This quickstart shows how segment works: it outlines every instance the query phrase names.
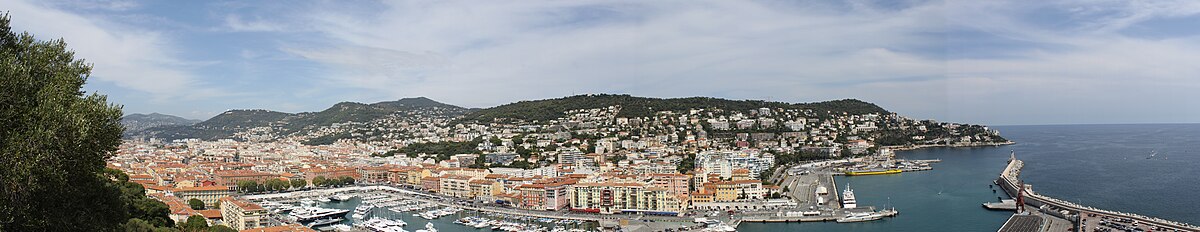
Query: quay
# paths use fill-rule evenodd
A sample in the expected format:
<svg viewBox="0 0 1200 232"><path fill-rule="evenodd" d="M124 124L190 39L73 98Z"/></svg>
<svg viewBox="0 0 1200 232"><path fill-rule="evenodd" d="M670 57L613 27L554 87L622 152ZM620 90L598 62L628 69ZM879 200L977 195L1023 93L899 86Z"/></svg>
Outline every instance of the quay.
<svg viewBox="0 0 1200 232"><path fill-rule="evenodd" d="M1064 231L1053 227L1053 221L1067 221L1073 226L1072 231L1200 231L1200 227L1194 225L1130 213L1112 211L1094 208L1038 194L1032 190L1032 186L1024 184L1018 178L1024 162L1015 158L1015 152L1011 155L1006 167L995 181L1008 196L1017 198L1017 202L1023 201L1024 205L1014 205L1019 209L1029 206L1037 211L1014 214L998 231ZM1032 215L1040 215L1039 219L1033 219Z"/></svg>

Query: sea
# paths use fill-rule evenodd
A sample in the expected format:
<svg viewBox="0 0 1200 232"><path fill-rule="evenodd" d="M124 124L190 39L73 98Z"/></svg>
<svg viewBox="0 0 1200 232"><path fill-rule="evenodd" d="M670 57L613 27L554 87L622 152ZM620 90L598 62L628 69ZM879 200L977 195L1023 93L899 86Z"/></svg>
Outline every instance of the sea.
<svg viewBox="0 0 1200 232"><path fill-rule="evenodd" d="M985 210L980 204L1008 197L996 187L989 187L1004 167L1011 151L1026 163L1020 177L1040 194L1104 209L1133 213L1200 225L1200 124L1130 124L1126 125L1071 125L993 126L1005 137L1017 143L1012 145L989 147L959 148L936 148L897 152L898 157L908 159L941 159L929 171L873 176L835 177L839 186L852 185L859 204L898 209L898 216L877 221L857 223L818 222L812 223L743 223L736 229L749 232L773 231L996 231L1007 219L1012 212Z"/></svg>

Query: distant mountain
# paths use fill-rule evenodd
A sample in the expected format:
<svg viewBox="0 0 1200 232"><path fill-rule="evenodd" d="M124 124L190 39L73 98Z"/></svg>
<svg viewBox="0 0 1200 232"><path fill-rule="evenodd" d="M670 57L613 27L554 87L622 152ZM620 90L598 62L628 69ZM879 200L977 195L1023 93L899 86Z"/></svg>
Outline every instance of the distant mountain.
<svg viewBox="0 0 1200 232"><path fill-rule="evenodd" d="M149 114L132 114L126 115L121 118L120 123L126 128L125 133L127 134L135 134L150 128L164 126L186 126L195 124L201 122L201 120L188 119L176 116L156 113Z"/></svg>
<svg viewBox="0 0 1200 232"><path fill-rule="evenodd" d="M437 107L453 109L466 109L461 107L438 102L425 97L416 97L414 98L405 98L395 101L388 101L371 104L373 106L386 108L399 110L406 109L420 109L433 107Z"/></svg>
<svg viewBox="0 0 1200 232"><path fill-rule="evenodd" d="M397 113L410 113L419 111L457 116L467 113L468 109L435 101L424 97L418 97L368 104L353 102L341 102L319 112L288 113L258 109L254 110L233 110L227 111L208 120L188 126L174 126L157 128L143 132L142 135L167 139L195 138L208 140L212 139L229 138L235 134L252 128L265 127L272 127L278 134L285 135L300 132L336 123L357 122L367 122Z"/></svg>
<svg viewBox="0 0 1200 232"><path fill-rule="evenodd" d="M457 106L442 103L423 97L406 98L395 101L389 101L367 104L352 102L341 102L323 111L310 113L302 113L285 121L287 125L283 126L285 133L301 131L308 127L328 125L335 123L352 122L365 122L380 118L398 112L421 111L434 112L456 116L466 113L467 109Z"/></svg>
<svg viewBox="0 0 1200 232"><path fill-rule="evenodd" d="M874 104L854 99L839 100L811 103L790 103L755 100L734 100L706 97L672 98L667 99L607 94L593 94L572 96L561 98L517 102L475 111L466 115L464 120L491 121L497 119L548 120L563 117L565 111L579 109L592 109L613 106L622 106L617 117L648 117L659 111L683 111L691 109L720 109L730 111L747 111L760 108L810 109L820 114L828 112L844 112L852 114L879 113L889 113L886 110Z"/></svg>

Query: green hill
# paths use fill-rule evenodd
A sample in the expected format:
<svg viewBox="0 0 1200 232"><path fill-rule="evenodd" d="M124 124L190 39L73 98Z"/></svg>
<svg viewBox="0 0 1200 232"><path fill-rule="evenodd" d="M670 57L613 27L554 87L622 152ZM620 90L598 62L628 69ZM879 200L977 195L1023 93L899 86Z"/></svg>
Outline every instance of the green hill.
<svg viewBox="0 0 1200 232"><path fill-rule="evenodd" d="M618 105L622 107L617 117L648 117L659 111L683 111L691 109L720 109L730 111L747 111L760 108L811 109L822 115L827 111L834 112L845 112L853 114L874 113L888 113L885 109L873 104L854 99L850 99L810 103L795 103L773 102L757 100L733 100L705 97L671 98L667 99L605 94L596 95L580 95L551 99L518 102L480 110L467 114L464 120L489 121L497 119L549 120L565 116L564 111L579 109L592 109Z"/></svg>
<svg viewBox="0 0 1200 232"><path fill-rule="evenodd" d="M424 97L418 97L367 104L352 102L341 102L319 112L307 112L294 114L267 110L230 110L207 120L190 126L165 126L152 128L140 133L146 136L167 139L195 138L209 140L213 139L228 138L234 134L251 128L269 126L276 128L278 132L285 135L335 123L354 122L367 122L397 113L407 113L419 111L454 116L465 114L468 109L435 101Z"/></svg>

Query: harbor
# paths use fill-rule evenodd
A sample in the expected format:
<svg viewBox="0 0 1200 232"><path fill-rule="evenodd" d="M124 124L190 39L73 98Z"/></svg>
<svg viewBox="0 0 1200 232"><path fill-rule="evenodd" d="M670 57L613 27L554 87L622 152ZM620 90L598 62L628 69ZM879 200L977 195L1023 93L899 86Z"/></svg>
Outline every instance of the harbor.
<svg viewBox="0 0 1200 232"><path fill-rule="evenodd" d="M1200 231L1200 227L1193 225L1130 213L1105 210L1087 206L1038 194L1032 190L1032 186L1023 183L1019 178L1021 170L1024 166L1024 162L1016 158L1016 153L1012 152L1006 166L994 183L1007 194L1015 199L1013 208L1017 211L1001 228L1000 232L1015 231L1063 231L1063 229L1079 231Z"/></svg>
<svg viewBox="0 0 1200 232"><path fill-rule="evenodd" d="M271 219L280 224L297 223L322 231L382 231L391 232L408 231L431 232L442 230L455 231L481 229L485 227L497 231L596 231L600 219L561 214L535 214L520 210L502 210L486 207L476 207L460 204L456 201L440 199L435 196L386 186L369 186L365 187L350 187L275 194L246 196L250 200L255 201L272 212L277 212ZM320 217L306 216L305 209L332 212L338 212L329 217ZM327 218L337 218L333 220L319 221ZM302 211L298 217L296 209Z"/></svg>

